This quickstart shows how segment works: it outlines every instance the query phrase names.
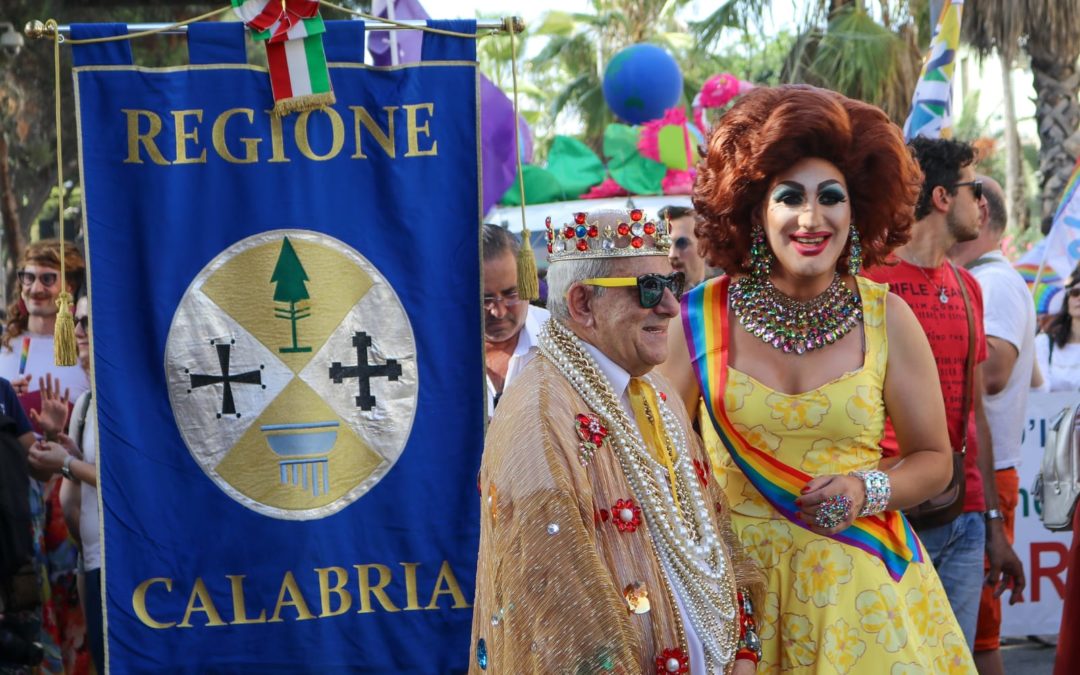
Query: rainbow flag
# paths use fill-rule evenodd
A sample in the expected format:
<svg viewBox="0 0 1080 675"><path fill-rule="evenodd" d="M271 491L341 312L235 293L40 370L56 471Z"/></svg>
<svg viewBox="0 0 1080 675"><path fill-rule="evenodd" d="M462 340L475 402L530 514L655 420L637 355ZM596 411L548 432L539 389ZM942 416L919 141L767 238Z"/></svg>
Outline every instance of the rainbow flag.
<svg viewBox="0 0 1080 675"><path fill-rule="evenodd" d="M1064 188L1049 234L1038 242L1014 264L1031 288L1038 312L1045 313L1049 311L1051 301L1061 290L1064 283L1080 264L1080 162L1079 160ZM1042 271L1038 287L1034 288L1034 281L1041 267Z"/></svg>
<svg viewBox="0 0 1080 675"><path fill-rule="evenodd" d="M1063 191L1061 200L1054 216L1054 222L1057 223L1058 219L1064 217L1064 212L1068 206L1072 204L1074 200L1078 198L1078 188L1080 188L1080 160L1079 158L1067 183Z"/></svg>
<svg viewBox="0 0 1080 675"><path fill-rule="evenodd" d="M812 476L751 445L741 435L727 416L724 404L727 364L727 350L721 339L728 334L727 297L729 278L725 276L699 285L684 295L682 299L684 328L692 361L703 398L718 436L738 467L777 511L794 524L809 530L809 525L801 519L795 501ZM889 511L877 515L858 518L853 525L840 533L826 536L881 559L894 581L902 578L909 564L924 562L914 531L901 512Z"/></svg>
<svg viewBox="0 0 1080 675"><path fill-rule="evenodd" d="M1042 314L1049 313L1052 299L1063 291L1064 278L1048 265L1043 270L1041 277L1038 277L1039 268L1045 254L1046 244L1046 237L1038 242L1015 263L1014 267L1024 280L1033 296L1037 313ZM1035 284L1037 276L1039 280L1037 288Z"/></svg>
<svg viewBox="0 0 1080 675"><path fill-rule="evenodd" d="M956 62L956 53L960 43L960 29L963 0L946 0L934 29L928 54L913 95L911 112L904 126L905 139L910 140L919 136L930 138L949 138L952 131L952 80Z"/></svg>

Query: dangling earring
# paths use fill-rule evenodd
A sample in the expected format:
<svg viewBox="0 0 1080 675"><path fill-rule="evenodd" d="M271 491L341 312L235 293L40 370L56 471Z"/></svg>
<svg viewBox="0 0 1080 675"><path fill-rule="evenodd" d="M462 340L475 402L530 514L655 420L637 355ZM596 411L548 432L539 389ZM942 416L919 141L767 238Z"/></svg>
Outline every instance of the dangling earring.
<svg viewBox="0 0 1080 675"><path fill-rule="evenodd" d="M767 279L770 273L773 260L773 256L767 244L763 228L759 225L755 225L752 230L751 234L750 263L752 277L757 281L761 282Z"/></svg>
<svg viewBox="0 0 1080 675"><path fill-rule="evenodd" d="M859 234L853 222L849 228L849 250L848 271L853 276L858 275L861 269L862 263L862 249Z"/></svg>

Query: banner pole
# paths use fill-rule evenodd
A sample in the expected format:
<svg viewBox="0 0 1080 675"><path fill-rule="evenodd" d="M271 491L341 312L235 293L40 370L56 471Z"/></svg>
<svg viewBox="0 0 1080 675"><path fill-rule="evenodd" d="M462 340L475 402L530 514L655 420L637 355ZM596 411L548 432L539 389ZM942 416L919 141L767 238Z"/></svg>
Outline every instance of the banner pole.
<svg viewBox="0 0 1080 675"><path fill-rule="evenodd" d="M397 20L393 22L373 21L365 21L365 31L374 31L422 30L426 28L427 22L423 20ZM133 23L127 25L128 33L153 32L165 34L184 34L188 31L186 25L180 26L170 23ZM26 24L24 31L25 36L32 39L50 38L51 34L43 21L31 21ZM507 27L503 20L490 19L477 20L477 30L490 31L502 31ZM70 35L71 29L70 25L65 24L55 27L59 34L65 36ZM520 32L519 24L514 24L516 32Z"/></svg>

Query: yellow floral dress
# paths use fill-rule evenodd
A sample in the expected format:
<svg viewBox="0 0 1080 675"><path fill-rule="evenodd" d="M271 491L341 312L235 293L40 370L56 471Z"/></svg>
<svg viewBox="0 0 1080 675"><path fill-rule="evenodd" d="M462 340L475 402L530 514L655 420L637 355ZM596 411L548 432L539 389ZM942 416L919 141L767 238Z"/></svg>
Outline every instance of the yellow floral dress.
<svg viewBox="0 0 1080 675"><path fill-rule="evenodd" d="M923 551L924 563L910 565L899 583L892 581L882 561L864 552L797 526L775 511L739 470L707 422L702 426L714 473L731 503L733 524L746 549L768 575L766 606L758 611L764 655L758 673L857 673L895 675L975 672L971 655L929 556ZM811 391L796 395L778 393L734 368L728 368L725 400L728 416L747 441L784 462L813 475L840 474L874 468L878 462L885 415L883 390L887 353L884 307L888 287L858 278L863 305L866 348L864 366Z"/></svg>

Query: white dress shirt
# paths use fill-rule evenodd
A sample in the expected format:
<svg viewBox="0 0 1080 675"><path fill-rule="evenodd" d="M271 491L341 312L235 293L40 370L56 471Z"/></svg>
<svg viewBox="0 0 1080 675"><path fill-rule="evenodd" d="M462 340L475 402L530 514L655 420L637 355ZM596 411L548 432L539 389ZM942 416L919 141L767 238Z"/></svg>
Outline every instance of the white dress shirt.
<svg viewBox="0 0 1080 675"><path fill-rule="evenodd" d="M508 363L507 372L504 379L503 390L504 395L514 378L519 374L538 351L538 340L540 329L550 316L548 310L535 306L529 306L524 324L518 335L518 341ZM494 415L495 399L498 393L490 377L486 375L487 391L487 408L488 420Z"/></svg>

